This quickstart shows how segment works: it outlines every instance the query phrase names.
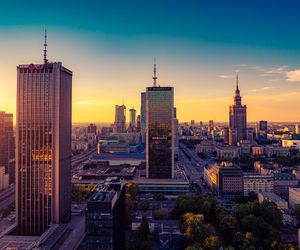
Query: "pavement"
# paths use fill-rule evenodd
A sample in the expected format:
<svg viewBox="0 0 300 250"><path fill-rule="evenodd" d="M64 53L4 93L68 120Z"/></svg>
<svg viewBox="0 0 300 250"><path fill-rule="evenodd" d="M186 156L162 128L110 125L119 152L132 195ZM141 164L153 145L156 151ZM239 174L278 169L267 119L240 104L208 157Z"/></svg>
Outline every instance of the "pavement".
<svg viewBox="0 0 300 250"><path fill-rule="evenodd" d="M83 216L73 216L71 220L68 224L68 229L71 231L69 236L68 237L60 247L59 249L62 250L77 249L81 241L85 235L85 216L81 215Z"/></svg>

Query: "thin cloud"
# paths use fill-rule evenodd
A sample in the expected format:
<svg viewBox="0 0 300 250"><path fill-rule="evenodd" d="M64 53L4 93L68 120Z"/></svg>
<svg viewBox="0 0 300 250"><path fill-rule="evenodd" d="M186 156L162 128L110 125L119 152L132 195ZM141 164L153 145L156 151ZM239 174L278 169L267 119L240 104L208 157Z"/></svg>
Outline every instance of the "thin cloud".
<svg viewBox="0 0 300 250"><path fill-rule="evenodd" d="M77 101L75 104L75 105L84 106L91 106L96 104L96 101L94 100L79 100L81 101Z"/></svg>
<svg viewBox="0 0 300 250"><path fill-rule="evenodd" d="M286 80L290 82L299 82L300 80L300 69L295 69L297 70L294 70L286 72L286 76L287 78Z"/></svg>
<svg viewBox="0 0 300 250"><path fill-rule="evenodd" d="M226 79L234 78L236 76L232 75L218 75L219 78Z"/></svg>
<svg viewBox="0 0 300 250"><path fill-rule="evenodd" d="M266 91L270 90L274 88L273 86L264 86L266 87L261 87L263 88L248 90L251 92L255 92Z"/></svg>
<svg viewBox="0 0 300 250"><path fill-rule="evenodd" d="M288 70L288 66L284 65L279 66L275 67L267 67L259 65L254 65L241 64L235 66L240 67L247 70L252 70L257 71L263 73L260 75L264 76L268 76L276 74L286 74Z"/></svg>

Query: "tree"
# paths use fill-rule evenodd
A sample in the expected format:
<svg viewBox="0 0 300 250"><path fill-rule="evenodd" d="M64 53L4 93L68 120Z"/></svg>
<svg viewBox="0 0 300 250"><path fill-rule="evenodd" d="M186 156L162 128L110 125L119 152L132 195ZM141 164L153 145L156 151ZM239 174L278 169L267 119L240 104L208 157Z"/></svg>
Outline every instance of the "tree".
<svg viewBox="0 0 300 250"><path fill-rule="evenodd" d="M157 210L156 209L153 213L153 218L156 220L161 220L165 218L165 214L164 214L161 212Z"/></svg>
<svg viewBox="0 0 300 250"><path fill-rule="evenodd" d="M132 200L130 194L126 193L126 224L129 225L131 224L133 212L134 210L134 205Z"/></svg>
<svg viewBox="0 0 300 250"><path fill-rule="evenodd" d="M217 250L219 245L218 237L216 236L210 236L206 238L203 244L204 249L209 250Z"/></svg>
<svg viewBox="0 0 300 250"><path fill-rule="evenodd" d="M204 242L205 238L215 234L213 227L204 223L204 216L201 214L197 214L187 213L183 215L184 235L186 239L187 242L191 244L197 242L201 244Z"/></svg>
<svg viewBox="0 0 300 250"><path fill-rule="evenodd" d="M95 186L93 183L89 183L87 187L87 190L90 194L92 192Z"/></svg>
<svg viewBox="0 0 300 250"><path fill-rule="evenodd" d="M138 226L137 237L141 240L139 241L146 242L149 240L149 232L150 234L149 226L146 216L143 216L142 221L139 227Z"/></svg>
<svg viewBox="0 0 300 250"><path fill-rule="evenodd" d="M178 196L173 210L172 212L172 216L174 219L178 219L183 215L186 213L190 212L196 214L203 214L206 219L208 220L212 217L213 217L212 211L215 204L215 201L211 196L207 195L191 194L193 195L186 195Z"/></svg>
<svg viewBox="0 0 300 250"><path fill-rule="evenodd" d="M154 195L154 199L157 200L165 200L165 197L163 193L155 193Z"/></svg>
<svg viewBox="0 0 300 250"><path fill-rule="evenodd" d="M149 202L150 201L144 200L140 202L142 203L139 204L139 209L144 210L148 210L150 205Z"/></svg>
<svg viewBox="0 0 300 250"><path fill-rule="evenodd" d="M294 210L294 215L295 215L298 222L299 224L300 218L300 204L296 204Z"/></svg>
<svg viewBox="0 0 300 250"><path fill-rule="evenodd" d="M74 198L77 202L81 203L83 201L84 197L85 190L83 186L79 184L76 184L72 185L72 192L73 200Z"/></svg>
<svg viewBox="0 0 300 250"><path fill-rule="evenodd" d="M199 243L195 243L185 248L185 250L200 250L201 249L201 245Z"/></svg>
<svg viewBox="0 0 300 250"><path fill-rule="evenodd" d="M202 159L207 159L207 155L203 152L199 152L201 153L198 153L198 157Z"/></svg>
<svg viewBox="0 0 300 250"><path fill-rule="evenodd" d="M133 201L135 199L138 192L138 186L136 182L134 181L129 181L126 186L126 191L129 195L130 193L130 195Z"/></svg>

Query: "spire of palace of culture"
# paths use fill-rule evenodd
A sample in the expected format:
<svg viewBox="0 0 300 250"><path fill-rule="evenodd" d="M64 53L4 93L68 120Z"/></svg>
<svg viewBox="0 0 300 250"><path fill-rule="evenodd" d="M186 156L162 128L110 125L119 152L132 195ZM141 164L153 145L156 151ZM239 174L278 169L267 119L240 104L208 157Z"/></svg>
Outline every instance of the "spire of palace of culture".
<svg viewBox="0 0 300 250"><path fill-rule="evenodd" d="M241 97L238 83L239 78L238 80L238 73L236 76L236 89L234 99L234 104L237 105L241 105Z"/></svg>

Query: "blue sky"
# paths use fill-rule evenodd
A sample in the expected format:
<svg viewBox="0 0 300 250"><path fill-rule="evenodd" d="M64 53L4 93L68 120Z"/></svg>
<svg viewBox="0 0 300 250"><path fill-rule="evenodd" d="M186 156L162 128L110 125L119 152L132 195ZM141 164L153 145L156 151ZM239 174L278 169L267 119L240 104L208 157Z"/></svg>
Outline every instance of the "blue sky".
<svg viewBox="0 0 300 250"><path fill-rule="evenodd" d="M215 119L224 121L228 120L228 106L232 101L235 71L239 70L241 90L248 107L249 120L267 119L272 120L299 120L299 113L295 107L299 104L300 80L299 64L300 52L300 35L299 31L300 11L300 1L180 1L174 0L132 1L7 1L1 3L0 28L0 50L2 57L0 65L0 108L14 113L15 106L15 67L20 63L41 62L43 29L48 29L49 59L61 61L74 72L73 110L77 111L73 117L73 121L113 121L113 105L122 102L123 95L128 106L134 106L139 110L139 93L151 83L153 57L157 58L159 78L162 85L174 85L179 118L183 121L192 119L199 120ZM7 93L13 97L7 100Z"/></svg>

